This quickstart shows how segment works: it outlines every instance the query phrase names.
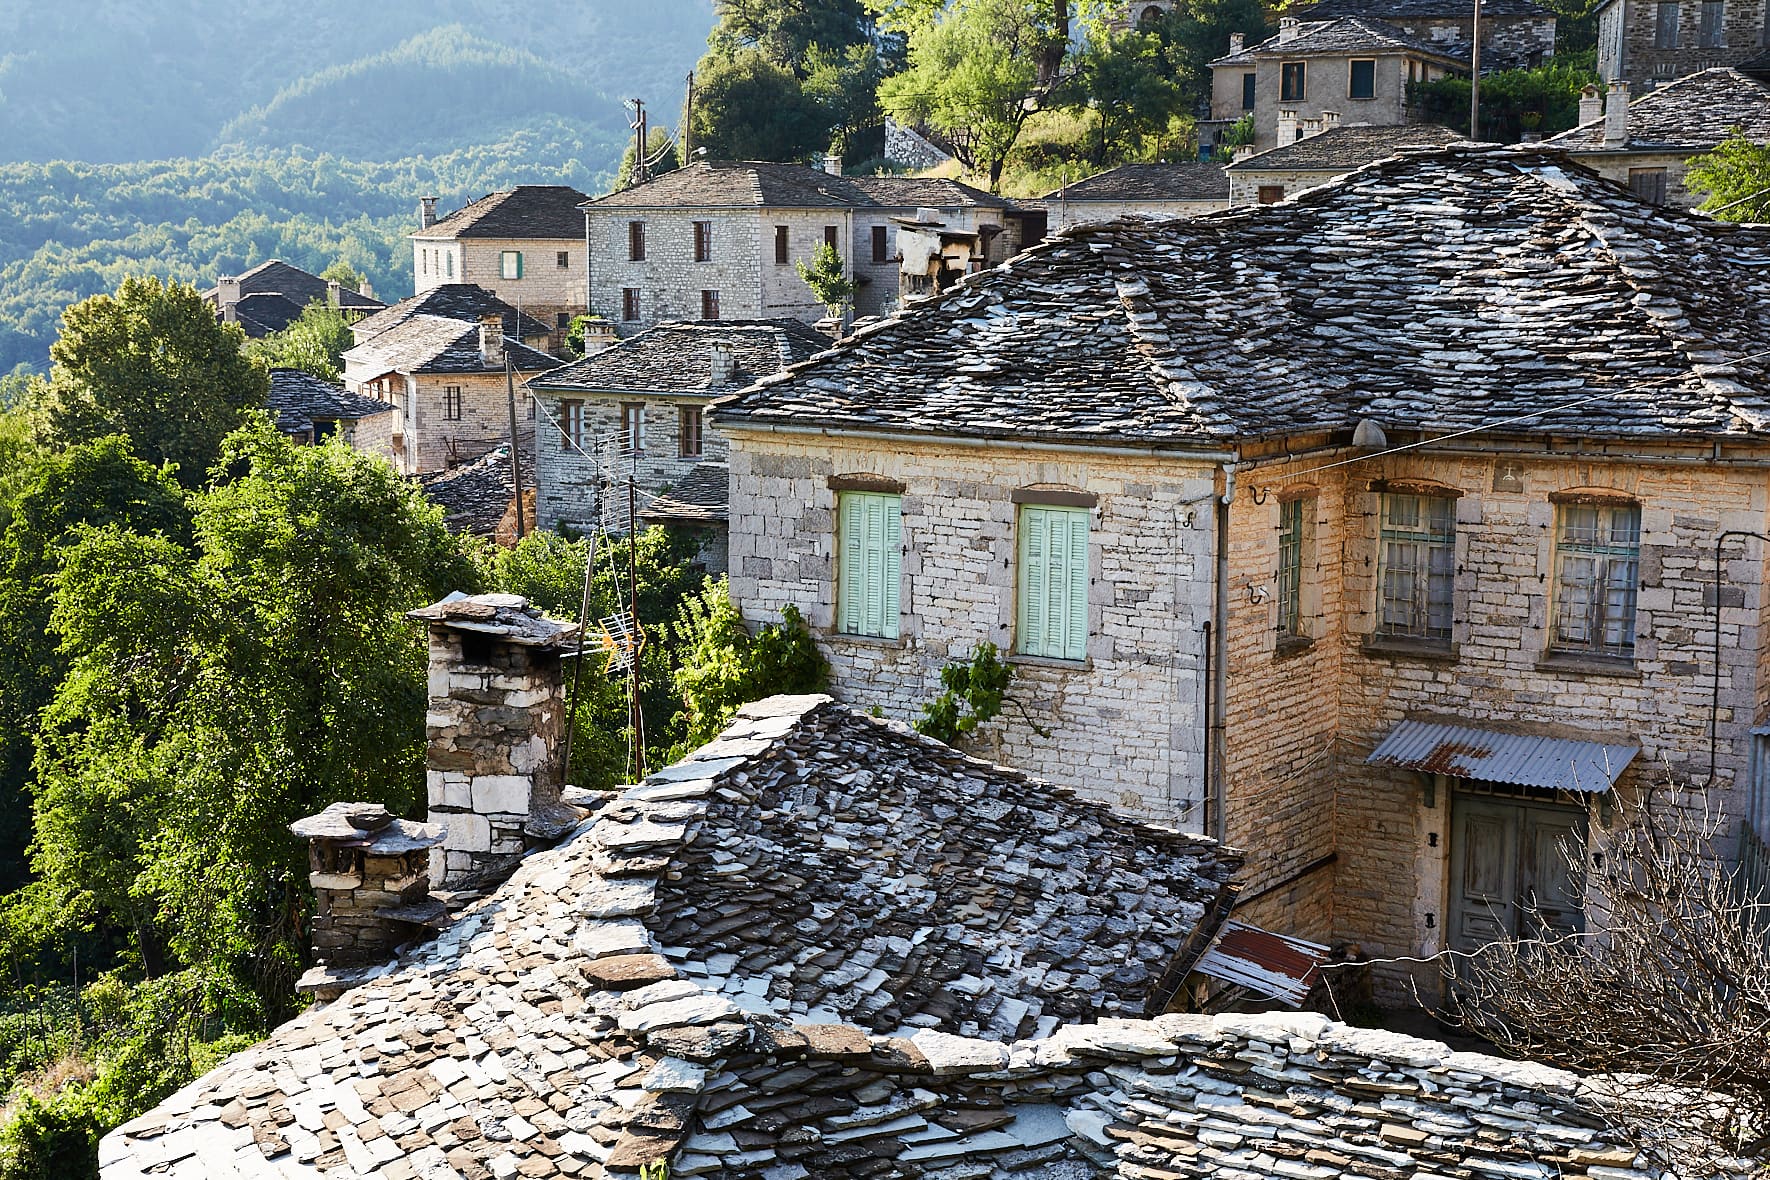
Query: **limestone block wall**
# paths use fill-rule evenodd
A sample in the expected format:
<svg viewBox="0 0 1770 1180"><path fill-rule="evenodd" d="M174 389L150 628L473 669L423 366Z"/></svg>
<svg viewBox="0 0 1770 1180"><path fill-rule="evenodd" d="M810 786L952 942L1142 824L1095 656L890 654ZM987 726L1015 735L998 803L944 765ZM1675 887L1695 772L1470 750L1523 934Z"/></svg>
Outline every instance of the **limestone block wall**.
<svg viewBox="0 0 1770 1180"><path fill-rule="evenodd" d="M1554 15L1496 17L1484 11L1482 21L1482 64L1484 69L1523 68L1553 55L1556 24ZM1470 19L1441 16L1416 17L1402 16L1388 22L1403 29L1414 39L1425 43L1447 56L1468 59L1470 40Z"/></svg>
<svg viewBox="0 0 1770 1180"><path fill-rule="evenodd" d="M554 329L555 346L564 335L559 316L569 317L585 313L587 254L582 236L563 239L509 239L471 238L458 240L462 276L454 281L475 283ZM516 250L524 256L521 279L502 278L502 253ZM567 266L558 266L558 256L565 254Z"/></svg>
<svg viewBox="0 0 1770 1180"><path fill-rule="evenodd" d="M1054 454L893 444L889 449L861 440L733 433L731 437L730 571L733 597L751 622L776 619L789 602L804 614L832 665L832 693L844 701L909 721L939 689L939 671L987 639L1010 652L1014 641L1017 490L1037 486L1087 491L1099 497L1091 521L1088 655L1083 664L1015 657L1011 705L982 734L985 754L1141 817L1201 830L1203 625L1211 612L1212 467L1205 463L1100 454ZM903 483L902 638L884 641L835 633L835 497L830 477L862 474Z"/></svg>
<svg viewBox="0 0 1770 1180"><path fill-rule="evenodd" d="M593 439L617 436L623 425L623 405L642 402L646 407L644 432L645 450L631 465L644 509L644 493L660 493L687 476L702 461L724 462L728 449L727 439L703 418L702 457L682 458L679 443L679 411L684 408L705 408L706 399L639 394L584 397L584 450L594 455ZM536 455L538 528L550 529L562 522L582 526L599 519L597 465L588 457L562 444L558 432L549 426L541 431ZM555 422L560 418L559 402L569 395L536 391L544 410Z"/></svg>
<svg viewBox="0 0 1770 1180"><path fill-rule="evenodd" d="M444 626L430 627L427 733L427 786L430 821L447 824L445 844L431 853L430 878L442 884L525 851L524 828L532 814L548 809L559 799L560 777L552 755L561 739L565 706L558 654Z"/></svg>
<svg viewBox="0 0 1770 1180"><path fill-rule="evenodd" d="M1230 206L1239 206L1259 203L1259 188L1266 186L1279 186L1284 190L1283 195L1289 197L1308 188L1328 182L1342 173L1335 171L1313 170L1275 170L1229 171Z"/></svg>
<svg viewBox="0 0 1770 1180"><path fill-rule="evenodd" d="M718 290L721 319L751 319L774 313L766 311L758 276L764 249L772 250L772 242L759 241L759 226L755 210L608 209L590 215L592 306L627 336L663 321L702 319L702 290ZM695 262L695 221L711 222L710 261ZM629 222L645 222L645 258L635 262L630 256ZM641 291L638 320L625 320L623 291L630 288Z"/></svg>
<svg viewBox="0 0 1770 1180"><path fill-rule="evenodd" d="M759 213L759 248L757 273L761 287L762 315L772 318L794 318L814 323L826 314L798 274L796 262L809 262L825 241L827 228L835 227L838 252L842 255L846 274L856 275L857 258L870 258L870 242L863 254L857 236L855 211L845 208L832 207L808 210L765 209ZM778 263L775 244L778 228L784 226L788 230L789 263ZM860 295L865 300L878 284L870 284ZM891 290L895 295L895 278Z"/></svg>
<svg viewBox="0 0 1770 1180"><path fill-rule="evenodd" d="M419 374L408 378L405 403L404 442L399 458L405 474L416 474L444 470L453 465L473 460L509 439L509 398L506 379L502 372L454 374ZM533 433L534 421L519 387L536 372L531 371L514 376L518 388L517 425L519 437ZM460 386L462 393L460 418L451 420L446 414L446 393L448 386Z"/></svg>
<svg viewBox="0 0 1770 1180"><path fill-rule="evenodd" d="M1228 201L1069 201L1052 199L1041 202L1050 214L1049 227L1052 231L1083 223L1104 221L1127 215L1145 215L1155 217L1189 217L1217 211L1227 207Z"/></svg>
<svg viewBox="0 0 1770 1180"><path fill-rule="evenodd" d="M1666 170L1666 192L1667 204L1678 208L1693 209L1705 199L1705 195L1691 192L1685 184L1689 156L1679 153L1616 153L1598 151L1574 154L1575 160L1625 187L1629 186L1631 169L1662 168Z"/></svg>
<svg viewBox="0 0 1770 1180"><path fill-rule="evenodd" d="M1618 0L1601 16L1599 67L1617 72L1603 74L1607 79L1619 75L1637 87L1649 82L1666 82L1710 67L1736 65L1757 55L1765 45L1765 0L1730 0L1725 6L1723 20L1723 46L1700 45L1702 0L1680 0L1677 47L1657 48L1657 5L1650 0Z"/></svg>

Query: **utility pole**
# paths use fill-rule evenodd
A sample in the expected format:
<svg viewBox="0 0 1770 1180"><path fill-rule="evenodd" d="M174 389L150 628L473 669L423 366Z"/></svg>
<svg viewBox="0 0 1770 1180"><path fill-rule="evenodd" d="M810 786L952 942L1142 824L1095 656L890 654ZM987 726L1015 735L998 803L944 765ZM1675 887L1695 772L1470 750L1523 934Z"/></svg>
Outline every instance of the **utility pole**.
<svg viewBox="0 0 1770 1180"><path fill-rule="evenodd" d="M631 126L635 133L635 160L631 179L634 186L642 184L649 180L649 168L647 164L647 122L643 99L636 98L629 100L634 106L636 116Z"/></svg>
<svg viewBox="0 0 1770 1180"><path fill-rule="evenodd" d="M647 774L643 710L640 694L639 661L643 646L643 635L638 614L636 486L633 475L629 473L628 481L629 517L627 534L629 555L630 600L629 604L632 633L632 649L630 663L630 723L632 728L635 757L635 782L645 778Z"/></svg>
<svg viewBox="0 0 1770 1180"><path fill-rule="evenodd" d="M1481 137L1479 126L1480 86L1480 30L1481 0L1473 0L1471 31L1472 61L1471 77L1470 140L1480 141Z"/></svg>
<svg viewBox="0 0 1770 1180"><path fill-rule="evenodd" d="M682 123L682 154L681 165L685 167L693 161L693 128L692 123L695 92L695 73L691 70L687 76L686 82L687 86L684 113Z"/></svg>
<svg viewBox="0 0 1770 1180"><path fill-rule="evenodd" d="M507 346L504 351L509 421L509 432L512 478L515 491L516 519L516 534L519 541L525 536L526 532L522 473L518 435L513 363Z"/></svg>

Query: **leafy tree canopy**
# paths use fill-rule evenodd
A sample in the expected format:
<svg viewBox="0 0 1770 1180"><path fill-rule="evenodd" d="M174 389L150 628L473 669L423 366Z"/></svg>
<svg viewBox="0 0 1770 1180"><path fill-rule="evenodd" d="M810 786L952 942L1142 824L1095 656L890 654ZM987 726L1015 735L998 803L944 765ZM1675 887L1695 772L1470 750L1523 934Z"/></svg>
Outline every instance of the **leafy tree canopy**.
<svg viewBox="0 0 1770 1180"><path fill-rule="evenodd" d="M867 43L872 18L861 0L716 0L717 22L708 39L710 48L716 53L728 57L745 48L757 48L772 63L800 71L801 79L809 72L805 61L813 46L832 52Z"/></svg>
<svg viewBox="0 0 1770 1180"><path fill-rule="evenodd" d="M1481 139L1492 142L1518 142L1527 131L1549 136L1577 125L1579 97L1585 86L1598 83L1593 52L1552 59L1537 68L1500 71L1484 75L1481 82ZM1426 119L1469 134L1470 83L1467 78L1449 76L1427 83L1410 85L1410 100L1419 103Z"/></svg>
<svg viewBox="0 0 1770 1180"><path fill-rule="evenodd" d="M650 170L653 177L677 170L682 165L676 141L664 128L652 127L647 136L647 159L651 161ZM622 156L614 184L616 190L632 186L636 164L636 152L633 144L629 143Z"/></svg>
<svg viewBox="0 0 1770 1180"><path fill-rule="evenodd" d="M1711 151L1690 160L1684 184L1693 192L1707 195L1700 208L1724 221L1762 221L1770 214L1770 147L1754 143L1741 134L1734 134Z"/></svg>
<svg viewBox="0 0 1770 1180"><path fill-rule="evenodd" d="M126 279L114 295L97 295L66 309L61 336L51 350L53 366L44 408L48 440L64 446L117 433L126 437L137 454L152 464L173 463L186 487L199 483L219 453L222 438L241 424L246 410L264 405L269 381L263 365L242 355L243 333L237 326L218 322L212 307L191 287L150 278Z"/></svg>
<svg viewBox="0 0 1770 1180"><path fill-rule="evenodd" d="M343 353L355 345L349 319L342 309L317 301L308 306L296 320L283 330L257 340L247 341L245 353L261 361L269 368L293 368L303 370L326 381L338 381L344 369Z"/></svg>
<svg viewBox="0 0 1770 1180"><path fill-rule="evenodd" d="M796 263L797 272L819 303L823 304L832 316L839 316L844 306L852 299L855 292L855 283L844 274L843 262L838 251L825 241L819 245L809 264L803 261Z"/></svg>
<svg viewBox="0 0 1770 1180"><path fill-rule="evenodd" d="M696 98L693 114L694 143L714 159L800 161L826 149L831 128L819 106L805 97L803 84L793 71L771 61L761 49L741 48L729 56L709 53L697 68Z"/></svg>

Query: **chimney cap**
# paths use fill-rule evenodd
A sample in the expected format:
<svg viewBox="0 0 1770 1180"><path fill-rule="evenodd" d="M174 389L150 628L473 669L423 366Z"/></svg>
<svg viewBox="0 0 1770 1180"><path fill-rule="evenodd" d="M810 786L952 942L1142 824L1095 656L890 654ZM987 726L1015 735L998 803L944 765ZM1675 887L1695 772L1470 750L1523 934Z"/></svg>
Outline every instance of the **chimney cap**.
<svg viewBox="0 0 1770 1180"><path fill-rule="evenodd" d="M441 628L465 630L517 645L543 647L563 647L576 638L579 628L577 623L547 617L520 595L490 594L470 596L457 591L430 606L409 612L407 618Z"/></svg>
<svg viewBox="0 0 1770 1180"><path fill-rule="evenodd" d="M426 823L396 818L381 804L362 802L339 802L329 806L319 814L298 820L290 825L291 833L307 840L334 842L361 847L375 855L399 855L432 847L443 843L447 825Z"/></svg>

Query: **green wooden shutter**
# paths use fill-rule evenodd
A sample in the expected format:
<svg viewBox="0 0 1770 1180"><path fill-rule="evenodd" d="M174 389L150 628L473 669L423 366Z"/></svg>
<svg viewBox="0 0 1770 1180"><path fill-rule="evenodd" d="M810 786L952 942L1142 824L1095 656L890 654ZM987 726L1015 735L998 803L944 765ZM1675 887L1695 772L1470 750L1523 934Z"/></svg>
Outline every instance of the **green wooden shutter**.
<svg viewBox="0 0 1770 1180"><path fill-rule="evenodd" d="M1021 510L1017 634L1017 649L1024 654L1071 660L1085 659L1087 632L1088 550L1089 511L1085 509L1027 506Z"/></svg>
<svg viewBox="0 0 1770 1180"><path fill-rule="evenodd" d="M851 492L840 495L838 527L838 627L841 632L895 639L899 634L901 562L901 499L893 494Z"/></svg>

